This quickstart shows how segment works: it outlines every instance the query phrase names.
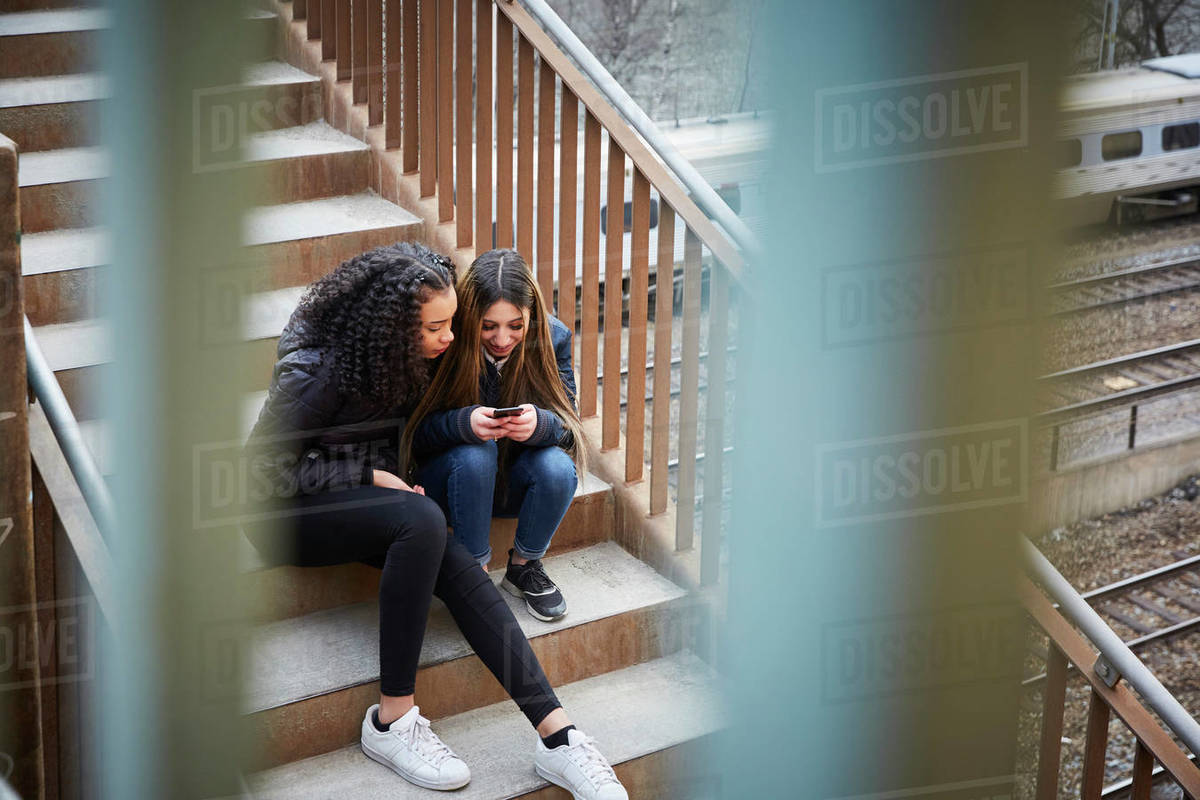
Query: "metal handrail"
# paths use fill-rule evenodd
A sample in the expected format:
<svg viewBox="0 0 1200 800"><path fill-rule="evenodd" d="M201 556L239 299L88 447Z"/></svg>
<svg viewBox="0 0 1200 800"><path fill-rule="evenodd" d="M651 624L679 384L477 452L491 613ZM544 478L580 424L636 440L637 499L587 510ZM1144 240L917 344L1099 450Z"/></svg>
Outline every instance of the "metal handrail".
<svg viewBox="0 0 1200 800"><path fill-rule="evenodd" d="M681 155L670 141L583 43L544 0L520 0L521 5L539 22L542 27L573 60L607 100L642 138L652 150L674 173L682 185L688 190L697 206L720 225L745 254L752 255L760 252L760 243L745 223L703 178L691 162Z"/></svg>
<svg viewBox="0 0 1200 800"><path fill-rule="evenodd" d="M1027 572L1058 605L1060 613L1078 628L1099 649L1100 654L1158 715L1167 728L1172 732L1194 753L1200 753L1200 725L1112 630L1099 615L1026 537L1022 537L1021 548Z"/></svg>
<svg viewBox="0 0 1200 800"><path fill-rule="evenodd" d="M31 324L26 316L24 327L28 381L38 401L42 405L47 419L80 490L101 532L107 537L114 529L113 503L108 489L83 438L81 430L56 378L37 342Z"/></svg>

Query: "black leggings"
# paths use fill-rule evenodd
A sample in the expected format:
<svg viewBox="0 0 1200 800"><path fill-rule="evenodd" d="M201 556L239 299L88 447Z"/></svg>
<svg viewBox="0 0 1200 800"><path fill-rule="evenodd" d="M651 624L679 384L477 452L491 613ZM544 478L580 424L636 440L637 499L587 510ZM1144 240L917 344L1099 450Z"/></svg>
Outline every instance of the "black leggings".
<svg viewBox="0 0 1200 800"><path fill-rule="evenodd" d="M359 561L382 569L379 592L381 694L388 696L412 695L432 594L442 599L469 644L535 727L560 704L526 638L498 590L459 541L448 536L444 514L434 501L416 493L365 485L348 490L296 497L288 501L289 509L277 528L280 547L267 557L299 566L322 566ZM257 548L268 554L269 546L262 529L246 526L246 532Z"/></svg>

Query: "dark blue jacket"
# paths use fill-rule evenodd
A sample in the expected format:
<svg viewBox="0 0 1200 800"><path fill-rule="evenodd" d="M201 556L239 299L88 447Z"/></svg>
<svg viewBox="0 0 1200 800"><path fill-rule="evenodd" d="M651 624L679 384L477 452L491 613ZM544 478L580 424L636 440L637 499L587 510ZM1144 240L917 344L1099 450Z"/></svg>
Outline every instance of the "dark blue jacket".
<svg viewBox="0 0 1200 800"><path fill-rule="evenodd" d="M423 419L413 435L413 456L418 458L446 450L461 444L479 444L485 442L471 431L470 420L471 413L480 406L497 407L500 402L500 375L494 364L485 359L480 379L479 403L463 408L432 412ZM557 317L549 316L551 340L560 377L571 404L575 406L576 388L572 364L572 332ZM537 407L537 426L529 439L521 444L534 447L555 446L567 448L573 444L573 437L556 413Z"/></svg>

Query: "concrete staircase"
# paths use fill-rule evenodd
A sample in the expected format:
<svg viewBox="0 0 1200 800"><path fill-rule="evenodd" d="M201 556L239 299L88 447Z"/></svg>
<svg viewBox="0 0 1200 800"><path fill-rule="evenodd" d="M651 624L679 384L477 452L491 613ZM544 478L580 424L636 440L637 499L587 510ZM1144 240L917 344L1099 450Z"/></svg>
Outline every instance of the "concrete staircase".
<svg viewBox="0 0 1200 800"><path fill-rule="evenodd" d="M546 564L566 595L572 611L556 623L540 623L504 594L573 720L598 739L635 797L704 796L708 790L680 775L705 773L704 745L722 724L715 678L708 666L689 651L695 617L693 597L612 541L615 522L612 488L590 474L582 481ZM98 130L98 110L111 90L97 66L96 43L109 21L103 9L29 0L0 0L0 46L0 131L19 144L23 283L27 315L104 474L111 474L110 440L96 404L98 381L113 358L107 324L98 313L97 292L111 277L108 238L96 196L110 169ZM363 712L378 696L378 570L359 564L307 569L266 564L244 539L240 566L250 608L258 609L241 683L206 686L205 691L240 693L261 747L260 771L247 777L248 796L300 798L431 796L361 755L356 745ZM242 429L247 431L263 401L279 333L306 284L357 253L396 240L427 240L425 220L379 196L364 111L334 127L324 117L331 86L290 64L274 60L247 69L242 85L223 89L237 102L272 109L245 145L245 162L215 167L250 170L265 199L244 216L243 243L265 267L241 319L226 320L262 366L246 392ZM475 777L461 797L567 796L541 779L531 769L535 734L459 635L444 607L434 600L417 681L417 700L444 739L470 764ZM267 38L297 36L302 24L255 8L245 18ZM510 520L495 520L491 534L496 568L502 564L516 524ZM220 630L204 652L219 657ZM216 662L209 674L226 674ZM291 2L276 9L290 16Z"/></svg>

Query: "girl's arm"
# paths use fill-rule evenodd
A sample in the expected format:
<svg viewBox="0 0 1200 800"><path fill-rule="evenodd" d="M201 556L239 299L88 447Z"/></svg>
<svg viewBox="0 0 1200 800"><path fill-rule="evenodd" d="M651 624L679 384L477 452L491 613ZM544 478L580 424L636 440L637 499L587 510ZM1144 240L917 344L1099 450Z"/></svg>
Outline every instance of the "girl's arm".
<svg viewBox="0 0 1200 800"><path fill-rule="evenodd" d="M341 404L332 377L301 351L293 351L278 362L267 398L247 442L252 477L260 495L267 484L273 497L283 497L316 493L372 483L373 476L362 451L351 447L337 452L316 445L317 437L333 420Z"/></svg>

